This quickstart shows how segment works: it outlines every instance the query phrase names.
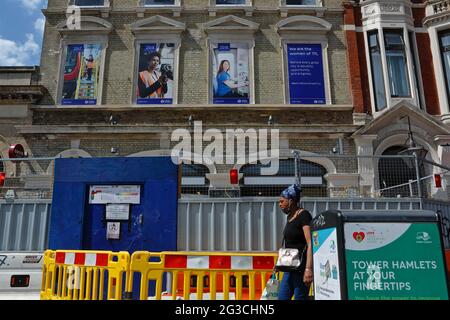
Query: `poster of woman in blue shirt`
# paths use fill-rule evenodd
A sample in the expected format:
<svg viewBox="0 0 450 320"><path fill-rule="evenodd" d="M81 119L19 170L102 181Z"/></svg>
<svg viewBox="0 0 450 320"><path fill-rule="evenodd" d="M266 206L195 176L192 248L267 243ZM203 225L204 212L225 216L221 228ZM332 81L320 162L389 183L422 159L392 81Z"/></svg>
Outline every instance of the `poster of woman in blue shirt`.
<svg viewBox="0 0 450 320"><path fill-rule="evenodd" d="M227 43L222 43L214 50L213 69L214 67L213 78L213 90L214 96L213 103L218 104L249 104L249 81L248 70L249 52L248 47L244 48L233 47Z"/></svg>

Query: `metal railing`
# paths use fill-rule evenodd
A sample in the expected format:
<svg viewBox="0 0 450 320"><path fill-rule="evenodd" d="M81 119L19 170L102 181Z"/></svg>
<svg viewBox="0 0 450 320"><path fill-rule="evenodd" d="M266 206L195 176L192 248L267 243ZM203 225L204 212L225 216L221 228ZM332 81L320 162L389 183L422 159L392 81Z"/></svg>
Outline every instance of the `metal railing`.
<svg viewBox="0 0 450 320"><path fill-rule="evenodd" d="M413 156L384 155L380 156L324 155L306 155L300 154L300 161L299 168L303 193L302 197L343 198L418 198L448 200L450 195L447 185L449 173L444 167L429 161L420 161ZM0 198L9 201L16 200L51 199L53 190L53 170L55 158L27 158L23 159L2 159L0 163L0 174L3 173L4 183L0 185ZM294 159L279 159L279 169L277 175L267 176L260 175L259 171L264 165L260 163L243 165L240 169L243 176L231 192L209 192L209 181L204 177L199 177L207 182L200 187L193 188L183 182L182 189L182 197L195 198L258 197L277 197L283 189L296 181ZM442 187L435 186L435 174L440 174ZM192 181L192 176L183 176L183 181Z"/></svg>

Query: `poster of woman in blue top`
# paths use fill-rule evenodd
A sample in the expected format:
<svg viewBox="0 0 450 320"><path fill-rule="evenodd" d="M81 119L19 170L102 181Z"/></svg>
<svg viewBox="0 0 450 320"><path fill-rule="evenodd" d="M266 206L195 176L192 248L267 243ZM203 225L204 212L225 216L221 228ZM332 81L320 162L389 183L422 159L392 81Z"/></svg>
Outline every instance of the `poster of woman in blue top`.
<svg viewBox="0 0 450 320"><path fill-rule="evenodd" d="M248 47L244 48L240 48L228 43L220 43L215 50L214 48L213 71L213 94L214 99L213 103L218 104L249 104L249 70L248 66L249 56L249 52Z"/></svg>

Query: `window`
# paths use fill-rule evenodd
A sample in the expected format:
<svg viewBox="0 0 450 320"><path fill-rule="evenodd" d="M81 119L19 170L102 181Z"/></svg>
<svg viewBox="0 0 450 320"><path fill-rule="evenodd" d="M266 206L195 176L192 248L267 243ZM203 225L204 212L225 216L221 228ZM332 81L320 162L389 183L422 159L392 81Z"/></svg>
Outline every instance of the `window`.
<svg viewBox="0 0 450 320"><path fill-rule="evenodd" d="M216 0L216 5L245 5L247 0Z"/></svg>
<svg viewBox="0 0 450 320"><path fill-rule="evenodd" d="M290 6L291 5L308 5L315 6L316 4L316 0L286 0L286 5Z"/></svg>
<svg viewBox="0 0 450 320"><path fill-rule="evenodd" d="M141 43L139 46L139 51L138 68L136 78L136 104L173 104L174 100L174 89L175 63L175 59L177 47L174 43Z"/></svg>
<svg viewBox="0 0 450 320"><path fill-rule="evenodd" d="M384 35L388 73L389 77L389 83L392 97L409 97L411 96L410 92L406 59L405 50L405 46L403 36L403 32L399 30L385 30Z"/></svg>
<svg viewBox="0 0 450 320"><path fill-rule="evenodd" d="M289 104L326 104L326 98L324 74L323 55L322 45L319 43L315 44L309 43L286 43L287 67L287 71L289 83L288 89L289 93Z"/></svg>
<svg viewBox="0 0 450 320"><path fill-rule="evenodd" d="M212 80L213 104L249 104L251 100L249 89L250 89L250 60L251 50L247 43L230 43L222 42L213 45L212 52Z"/></svg>
<svg viewBox="0 0 450 320"><path fill-rule="evenodd" d="M103 46L99 43L86 43L84 44L69 44L66 48L65 62L63 60L63 70L64 74L63 81L61 101L61 105L96 105L99 91L99 86L101 74L100 71L102 65L103 51Z"/></svg>
<svg viewBox="0 0 450 320"><path fill-rule="evenodd" d="M439 34L439 40L441 52L443 68L446 81L446 86L448 99L450 99L450 30L447 30L440 33Z"/></svg>
<svg viewBox="0 0 450 320"><path fill-rule="evenodd" d="M105 0L71 0L70 4L83 7L87 7L91 6L93 7L100 6L105 6Z"/></svg>
<svg viewBox="0 0 450 320"><path fill-rule="evenodd" d="M166 5L175 5L175 0L144 0L144 6L149 6Z"/></svg>
<svg viewBox="0 0 450 320"><path fill-rule="evenodd" d="M295 166L294 159L280 159L278 173L274 176L260 176L261 167L267 167L270 165L263 165L259 162L256 164L248 164L243 166L240 171L244 175L240 182L241 188L241 196L271 196L279 196L284 189L295 182ZM319 197L327 197L327 185L324 176L327 172L323 166L306 160L301 160L300 170L301 172L302 196Z"/></svg>
<svg viewBox="0 0 450 320"><path fill-rule="evenodd" d="M419 82L420 76L419 67L419 63L417 59L418 55L417 56L417 51L415 39L414 32L408 32L409 40L410 45L414 71L413 72L413 73L415 77L415 83L418 97L417 101L420 109L421 107L422 109L422 94L418 94L422 89L420 84Z"/></svg>
<svg viewBox="0 0 450 320"><path fill-rule="evenodd" d="M384 85L382 63L381 56L381 52L379 44L378 35L378 31L373 31L368 34L369 49L372 77L372 83L374 95L375 107L376 111L380 111L386 107L386 98Z"/></svg>

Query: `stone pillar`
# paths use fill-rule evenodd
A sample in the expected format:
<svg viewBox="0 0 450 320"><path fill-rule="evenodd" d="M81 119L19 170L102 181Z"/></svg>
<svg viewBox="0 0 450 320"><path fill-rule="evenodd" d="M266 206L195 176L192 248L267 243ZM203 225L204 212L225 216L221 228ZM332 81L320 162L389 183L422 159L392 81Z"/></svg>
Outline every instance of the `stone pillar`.
<svg viewBox="0 0 450 320"><path fill-rule="evenodd" d="M361 189L361 195L365 197L372 197L376 185L375 178L376 167L378 163L378 160L372 157L374 152L373 147L373 141L378 137L375 135L365 135L354 139L356 147L357 152L357 156L367 156L367 158L362 157L358 158L358 171L360 175L361 179L360 183Z"/></svg>
<svg viewBox="0 0 450 320"><path fill-rule="evenodd" d="M327 174L323 177L328 181L328 188L330 191L330 197L337 198L353 198L360 197L360 175L357 173L337 173L333 174Z"/></svg>

